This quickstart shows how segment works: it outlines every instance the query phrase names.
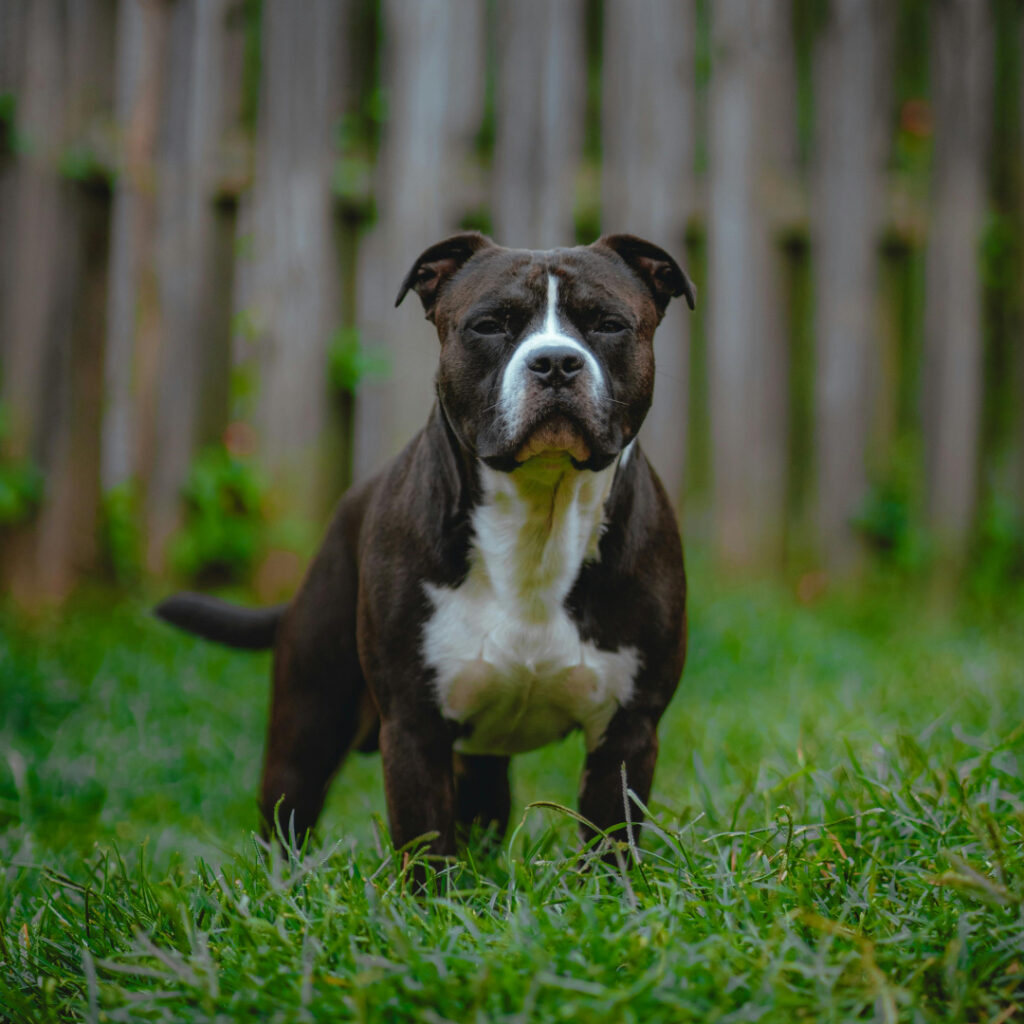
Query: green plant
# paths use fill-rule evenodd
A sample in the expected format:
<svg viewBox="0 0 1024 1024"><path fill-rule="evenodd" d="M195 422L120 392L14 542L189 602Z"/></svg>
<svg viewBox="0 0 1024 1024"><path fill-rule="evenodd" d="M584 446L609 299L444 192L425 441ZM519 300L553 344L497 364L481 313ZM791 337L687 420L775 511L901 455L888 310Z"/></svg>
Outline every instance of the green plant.
<svg viewBox="0 0 1024 1024"><path fill-rule="evenodd" d="M490 209L486 206L481 205L469 210L464 213L459 222L459 229L465 231L477 230L486 235L493 235L494 227Z"/></svg>
<svg viewBox="0 0 1024 1024"><path fill-rule="evenodd" d="M981 509L976 540L968 578L969 589L975 598L988 603L1005 596L1010 596L1024 588L1024 518L1016 502L1004 493L994 493L989 495Z"/></svg>
<svg viewBox="0 0 1024 1024"><path fill-rule="evenodd" d="M16 125L16 97L13 92L3 91L0 95L0 154L7 152L13 153L17 151Z"/></svg>
<svg viewBox="0 0 1024 1024"><path fill-rule="evenodd" d="M363 220L370 221L375 220L376 212L372 191L373 165L368 158L357 154L347 154L337 157L332 177L332 189L335 197L342 201Z"/></svg>
<svg viewBox="0 0 1024 1024"><path fill-rule="evenodd" d="M335 332L328 351L328 370L330 383L334 390L343 394L353 395L364 380L378 380L386 378L390 371L390 363L384 349L363 347L358 329L351 327L342 327Z"/></svg>
<svg viewBox="0 0 1024 1024"><path fill-rule="evenodd" d="M171 545L170 557L173 570L185 577L203 583L243 582L248 578L265 546L267 525L264 507L267 485L251 461L232 455L222 444L206 448L193 462L182 493L185 505L184 523Z"/></svg>
<svg viewBox="0 0 1024 1024"><path fill-rule="evenodd" d="M254 131L256 127L259 107L260 79L262 67L261 34L262 22L262 0L243 0L241 8L243 42L241 116L243 125L250 131Z"/></svg>
<svg viewBox="0 0 1024 1024"><path fill-rule="evenodd" d="M64 149L59 158L58 169L61 176L68 180L83 183L110 183L113 176L110 168L106 167L92 147L84 144L74 144Z"/></svg>
<svg viewBox="0 0 1024 1024"><path fill-rule="evenodd" d="M912 504L904 490L892 481L884 481L872 487L860 513L853 520L853 525L861 534L882 563L903 572L917 572L925 568L930 559L930 547L926 532L918 524L912 510Z"/></svg>
<svg viewBox="0 0 1024 1024"><path fill-rule="evenodd" d="M921 454L919 437L907 436L898 440L890 450L887 464L872 484L861 510L852 520L852 525L862 536L882 566L906 575L920 574L930 566L932 559L931 539L924 525L923 499L921 493Z"/></svg>
<svg viewBox="0 0 1024 1024"><path fill-rule="evenodd" d="M365 68L363 74L371 74L371 79L363 82L364 98L358 109L346 113L338 119L335 134L337 154L332 180L334 196L341 201L347 217L364 224L373 223L377 215L375 199L373 193L373 174L381 127L387 118L387 94L374 79L373 68ZM354 26L357 32L374 34L374 27L365 23L361 28ZM368 12L363 12L360 17L366 17Z"/></svg>
<svg viewBox="0 0 1024 1024"><path fill-rule="evenodd" d="M5 407L0 403L0 528L18 526L30 520L41 503L44 492L44 478L39 468L29 459L9 456L6 452L9 428Z"/></svg>
<svg viewBox="0 0 1024 1024"><path fill-rule="evenodd" d="M15 93L8 91L2 91L0 94L0 123L4 128L13 127L16 119L16 109L17 105Z"/></svg>
<svg viewBox="0 0 1024 1024"><path fill-rule="evenodd" d="M104 563L112 579L118 584L126 585L136 582L141 575L142 561L142 536L140 517L138 489L134 480L126 480L111 488L104 494L102 501L100 546Z"/></svg>

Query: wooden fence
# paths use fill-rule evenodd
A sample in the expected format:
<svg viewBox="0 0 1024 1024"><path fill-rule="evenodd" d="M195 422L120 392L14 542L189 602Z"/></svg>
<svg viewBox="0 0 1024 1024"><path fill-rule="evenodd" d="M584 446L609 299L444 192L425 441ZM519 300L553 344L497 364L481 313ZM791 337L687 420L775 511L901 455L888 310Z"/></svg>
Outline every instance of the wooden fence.
<svg viewBox="0 0 1024 1024"><path fill-rule="evenodd" d="M1020 503L1024 493L1024 361L1020 353L1020 14L1012 0L254 0L0 0L0 365L9 432L4 459L30 458L45 473L46 497L30 525L5 532L3 575L18 594L61 594L98 563L97 531L105 497L129 486L140 494L148 568L158 572L181 514L180 490L196 452L231 430L270 474L283 506L320 520L338 491L391 456L426 418L437 349L413 302L392 309L396 288L418 251L459 226L484 226L502 243L544 248L592 240L600 230L641 233L686 258L700 291L697 316L673 308L657 335L658 391L643 441L696 534L704 533L725 565L776 566L788 557L842 572L857 568L865 545L854 524L873 487L903 466L942 550L957 560L969 552L981 505L994 492ZM388 373L366 375L353 398L329 387L328 353L357 339L370 363L386 355Z"/></svg>

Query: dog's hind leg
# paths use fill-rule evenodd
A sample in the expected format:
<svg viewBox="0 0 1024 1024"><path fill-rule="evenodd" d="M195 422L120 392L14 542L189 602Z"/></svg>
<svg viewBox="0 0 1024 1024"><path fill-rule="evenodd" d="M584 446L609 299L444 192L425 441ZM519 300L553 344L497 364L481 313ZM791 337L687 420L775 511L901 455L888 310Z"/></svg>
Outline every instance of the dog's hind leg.
<svg viewBox="0 0 1024 1024"><path fill-rule="evenodd" d="M277 659L260 798L261 809L266 829L273 830L278 822L286 839L293 835L299 844L319 817L330 781L349 750L360 743L375 724L376 714L355 655L330 663L311 664L308 656L287 651Z"/></svg>
<svg viewBox="0 0 1024 1024"><path fill-rule="evenodd" d="M357 573L343 514L336 519L325 543L279 627L275 649L274 678L260 801L266 831L273 831L278 823L285 837L300 843L319 817L330 781L349 750L364 744L377 725L377 714L359 663L355 633Z"/></svg>

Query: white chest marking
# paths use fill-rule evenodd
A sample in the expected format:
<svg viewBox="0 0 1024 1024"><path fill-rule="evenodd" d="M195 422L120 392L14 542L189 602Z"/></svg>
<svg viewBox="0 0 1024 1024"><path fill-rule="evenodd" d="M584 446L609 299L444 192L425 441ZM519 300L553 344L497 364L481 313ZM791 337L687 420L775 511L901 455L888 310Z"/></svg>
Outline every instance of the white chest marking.
<svg viewBox="0 0 1024 1024"><path fill-rule="evenodd" d="M640 657L634 647L605 652L582 638L563 605L586 559L597 556L605 503L617 465L600 472L576 471L566 456L532 458L511 475L482 468L485 498L474 514L475 537L468 576L457 589L426 585L434 610L424 629L424 659L436 672L436 694L445 716L463 724L466 732L455 742L456 749L468 753L511 754L541 747L580 726L589 751L596 746L616 709L631 697Z"/></svg>
<svg viewBox="0 0 1024 1024"><path fill-rule="evenodd" d="M522 340L503 371L499 403L499 412L510 435L514 436L519 428L519 420L526 396L529 376L528 362L537 350L553 345L560 345L573 349L584 362L592 398L596 405L600 405L605 396L605 384L600 365L592 352L578 341L562 330L558 316L558 284L556 276L549 273L546 314L543 328Z"/></svg>

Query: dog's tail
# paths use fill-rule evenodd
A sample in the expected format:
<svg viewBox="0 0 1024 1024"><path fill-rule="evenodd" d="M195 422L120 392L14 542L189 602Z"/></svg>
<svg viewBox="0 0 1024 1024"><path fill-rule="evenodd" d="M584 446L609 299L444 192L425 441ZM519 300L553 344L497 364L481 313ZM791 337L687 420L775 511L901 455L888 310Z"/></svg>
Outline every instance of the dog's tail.
<svg viewBox="0 0 1024 1024"><path fill-rule="evenodd" d="M182 591L162 601L154 610L155 615L178 628L212 641L240 649L261 650L273 647L278 627L286 606L282 605L255 609L245 608L205 595Z"/></svg>

